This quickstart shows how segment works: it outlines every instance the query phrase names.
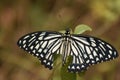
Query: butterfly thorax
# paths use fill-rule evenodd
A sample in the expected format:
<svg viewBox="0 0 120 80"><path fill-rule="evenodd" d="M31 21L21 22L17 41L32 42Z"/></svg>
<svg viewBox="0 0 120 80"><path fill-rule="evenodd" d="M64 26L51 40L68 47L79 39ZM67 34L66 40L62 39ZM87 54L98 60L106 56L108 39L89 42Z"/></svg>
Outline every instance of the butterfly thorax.
<svg viewBox="0 0 120 80"><path fill-rule="evenodd" d="M67 42L68 36L70 36L70 29L66 29L66 33L65 31L64 36L65 42L66 40Z"/></svg>

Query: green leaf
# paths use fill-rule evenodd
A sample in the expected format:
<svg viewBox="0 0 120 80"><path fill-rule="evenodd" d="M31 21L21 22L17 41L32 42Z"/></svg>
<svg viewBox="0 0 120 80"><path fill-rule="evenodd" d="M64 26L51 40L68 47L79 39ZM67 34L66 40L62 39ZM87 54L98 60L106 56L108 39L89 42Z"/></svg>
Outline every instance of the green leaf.
<svg viewBox="0 0 120 80"><path fill-rule="evenodd" d="M72 73L67 71L67 67L69 66L62 66L61 71L61 80L76 80L76 73Z"/></svg>
<svg viewBox="0 0 120 80"><path fill-rule="evenodd" d="M74 33L75 34L81 34L86 31L88 31L86 30L92 31L92 30L89 26L82 24L80 25L79 25L75 28Z"/></svg>
<svg viewBox="0 0 120 80"><path fill-rule="evenodd" d="M61 73L60 69L61 71L61 65L59 64L55 67L57 67L54 71L53 69L53 73L52 80L61 80L60 71Z"/></svg>
<svg viewBox="0 0 120 80"><path fill-rule="evenodd" d="M60 71L61 73L61 68L62 64L61 55L57 54L54 54L54 58L55 62L54 60L54 65L52 77L52 80L61 80Z"/></svg>
<svg viewBox="0 0 120 80"><path fill-rule="evenodd" d="M62 30L58 32L62 33L65 33L67 31L64 30Z"/></svg>
<svg viewBox="0 0 120 80"><path fill-rule="evenodd" d="M61 71L61 80L76 80L76 73L74 73L68 72L67 67L68 69L68 66L71 62L72 61L72 57L70 55L67 60L68 62L62 66Z"/></svg>

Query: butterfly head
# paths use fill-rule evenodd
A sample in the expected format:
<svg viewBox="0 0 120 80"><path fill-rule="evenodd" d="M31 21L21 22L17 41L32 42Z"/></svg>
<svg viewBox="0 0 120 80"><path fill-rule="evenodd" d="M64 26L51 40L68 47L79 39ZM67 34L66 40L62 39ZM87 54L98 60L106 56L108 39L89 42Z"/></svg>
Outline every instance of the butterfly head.
<svg viewBox="0 0 120 80"><path fill-rule="evenodd" d="M70 28L67 28L65 34L68 35L70 34Z"/></svg>

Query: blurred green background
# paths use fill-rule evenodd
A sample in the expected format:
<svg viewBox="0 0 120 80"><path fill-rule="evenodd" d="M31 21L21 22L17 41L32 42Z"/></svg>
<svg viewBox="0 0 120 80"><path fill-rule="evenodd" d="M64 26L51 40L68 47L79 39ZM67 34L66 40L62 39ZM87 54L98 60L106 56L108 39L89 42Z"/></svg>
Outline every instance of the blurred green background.
<svg viewBox="0 0 120 80"><path fill-rule="evenodd" d="M17 40L22 36L27 33L35 31L44 30L49 30L58 31L63 30L69 27L73 29L79 24L85 24L91 27L92 28L92 32L87 32L83 34L88 34L93 36L98 37L110 43L120 52L120 0L0 0L0 80L50 80L52 75L53 75L53 71L45 68L40 64L39 60L35 58L26 52L18 48L16 44ZM120 80L120 60L119 58L109 62L103 63L90 67L86 73L81 78L81 80ZM59 77L58 79L55 80L59 80Z"/></svg>

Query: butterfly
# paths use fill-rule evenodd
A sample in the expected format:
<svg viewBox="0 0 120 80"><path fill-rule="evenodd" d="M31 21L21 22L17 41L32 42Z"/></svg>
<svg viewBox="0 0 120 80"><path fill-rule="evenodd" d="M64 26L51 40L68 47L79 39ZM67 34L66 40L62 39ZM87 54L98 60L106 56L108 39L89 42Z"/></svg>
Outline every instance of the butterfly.
<svg viewBox="0 0 120 80"><path fill-rule="evenodd" d="M100 39L95 37L78 34L70 34L70 30L66 30L66 32L64 33L62 33L54 31L43 31L33 32L25 35L18 40L17 44L18 46L26 51L31 54L38 58L44 66L50 69L54 68L53 67L54 58L54 54L58 54L62 55L62 63L65 64L66 62L67 57L70 56L72 57L72 61L71 62L68 66L68 71L73 72L80 72L85 70L90 66L94 64L97 64L102 62L109 61L117 57L118 57L118 53L114 47L108 43Z"/></svg>

